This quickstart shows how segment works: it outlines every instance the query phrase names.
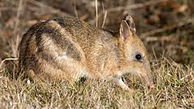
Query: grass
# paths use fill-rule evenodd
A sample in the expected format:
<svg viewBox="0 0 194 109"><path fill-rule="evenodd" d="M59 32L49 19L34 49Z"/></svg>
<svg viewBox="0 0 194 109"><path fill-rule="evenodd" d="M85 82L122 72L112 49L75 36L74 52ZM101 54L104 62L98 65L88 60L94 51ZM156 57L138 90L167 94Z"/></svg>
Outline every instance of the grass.
<svg viewBox="0 0 194 109"><path fill-rule="evenodd" d="M49 82L44 84L40 84L35 82L28 83L24 80L20 79L17 80L10 77L10 72L14 73L14 68L13 70L7 69L5 65L1 68L0 85L0 106L3 108L44 108L106 108L123 108L121 109L130 108L132 109L137 108L148 109L152 108L156 109L161 108L163 109L188 108L188 109L194 107L194 98L193 94L194 90L193 83L194 85L194 78L192 66L184 66L176 63L165 58L163 58L152 62L154 81L156 88L152 91L146 88L138 79L134 78L130 79L130 87L136 91L134 93L130 93L123 90L116 86L114 83L106 81L90 80L85 83L76 83L73 85L69 85L67 82L63 81L55 83L56 82ZM8 62L12 67L16 67L16 64L13 62Z"/></svg>

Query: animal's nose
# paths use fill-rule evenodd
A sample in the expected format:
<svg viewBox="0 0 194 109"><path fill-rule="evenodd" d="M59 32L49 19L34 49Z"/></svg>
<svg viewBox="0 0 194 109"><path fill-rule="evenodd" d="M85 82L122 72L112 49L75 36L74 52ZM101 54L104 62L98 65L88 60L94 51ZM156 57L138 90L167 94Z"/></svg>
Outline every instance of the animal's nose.
<svg viewBox="0 0 194 109"><path fill-rule="evenodd" d="M152 90L156 88L155 87L154 84L150 84L149 83L148 88Z"/></svg>

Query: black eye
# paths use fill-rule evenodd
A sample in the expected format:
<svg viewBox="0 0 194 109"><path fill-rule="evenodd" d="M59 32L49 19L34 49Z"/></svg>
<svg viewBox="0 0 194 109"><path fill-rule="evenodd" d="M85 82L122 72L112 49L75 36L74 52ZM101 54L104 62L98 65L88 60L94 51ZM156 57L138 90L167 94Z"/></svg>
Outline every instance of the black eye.
<svg viewBox="0 0 194 109"><path fill-rule="evenodd" d="M142 58L141 54L136 54L135 58L136 58L139 62Z"/></svg>

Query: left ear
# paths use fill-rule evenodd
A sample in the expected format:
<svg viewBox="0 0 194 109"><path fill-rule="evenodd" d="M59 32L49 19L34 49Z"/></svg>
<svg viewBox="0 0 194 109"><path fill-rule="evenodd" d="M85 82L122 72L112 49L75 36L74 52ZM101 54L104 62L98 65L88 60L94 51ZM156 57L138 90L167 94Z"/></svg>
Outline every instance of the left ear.
<svg viewBox="0 0 194 109"><path fill-rule="evenodd" d="M128 16L125 16L121 22L120 29L120 38L121 36L123 40L124 38L124 40L128 38L129 37L133 37L136 32L135 25L135 24L131 16L130 15L126 15Z"/></svg>
<svg viewBox="0 0 194 109"><path fill-rule="evenodd" d="M136 33L136 31L135 24L133 19L130 15L126 15L123 20L125 20L129 26L130 30L134 33Z"/></svg>

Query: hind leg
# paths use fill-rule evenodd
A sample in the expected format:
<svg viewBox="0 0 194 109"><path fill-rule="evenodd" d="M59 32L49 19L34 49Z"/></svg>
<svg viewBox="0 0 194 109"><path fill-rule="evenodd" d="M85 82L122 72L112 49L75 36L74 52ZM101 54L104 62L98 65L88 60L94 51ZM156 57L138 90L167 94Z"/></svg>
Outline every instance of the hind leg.
<svg viewBox="0 0 194 109"><path fill-rule="evenodd" d="M53 60L40 60L36 67L39 71L35 73L40 77L45 78L49 78L51 80L66 80L70 82L70 83L74 83L76 81L80 80L82 76L83 77L88 77L88 74L86 69L82 63L81 65L81 62L76 61L71 58L67 57L57 57ZM31 75L32 77L34 76L32 75ZM32 72L31 74L33 74Z"/></svg>

